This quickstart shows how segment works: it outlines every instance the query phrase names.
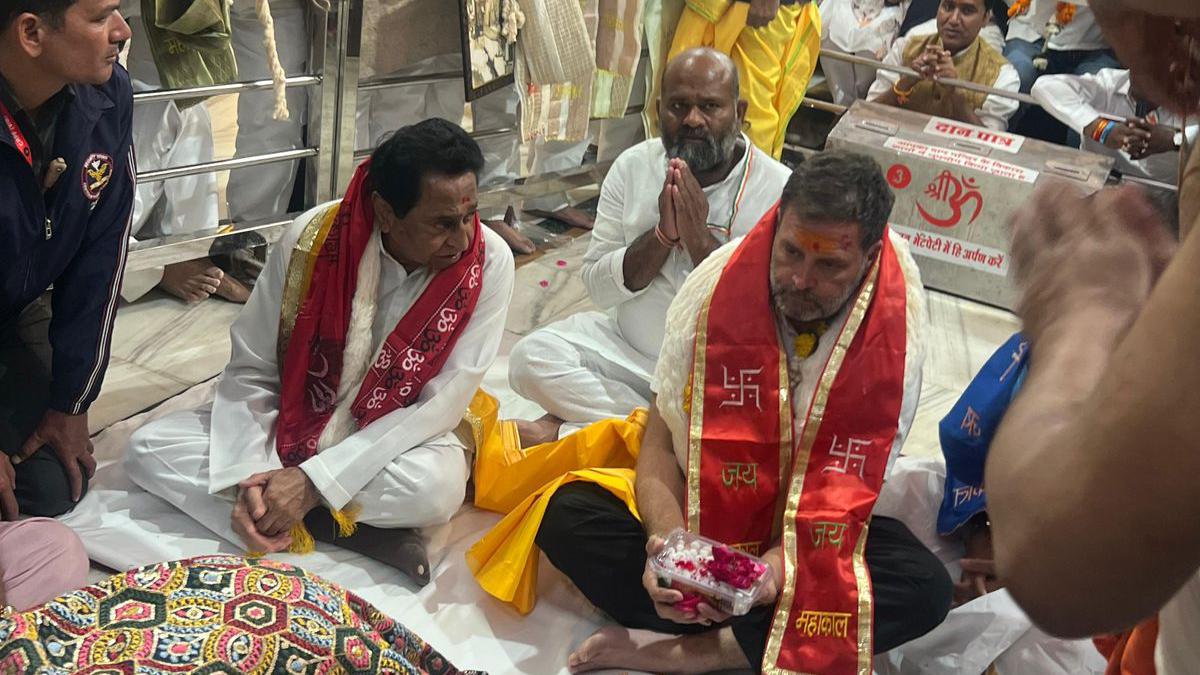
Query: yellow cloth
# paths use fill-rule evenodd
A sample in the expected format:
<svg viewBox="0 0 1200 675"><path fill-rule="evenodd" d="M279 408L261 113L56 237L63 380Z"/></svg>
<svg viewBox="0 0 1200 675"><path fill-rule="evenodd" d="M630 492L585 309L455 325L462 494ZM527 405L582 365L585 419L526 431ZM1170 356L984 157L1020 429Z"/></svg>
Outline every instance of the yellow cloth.
<svg viewBox="0 0 1200 675"><path fill-rule="evenodd" d="M1004 57L978 36L972 45L953 58L954 65L961 79L992 87L997 79L1003 66L1008 63ZM953 118L954 107L945 87L928 80L922 80L912 89L906 108L930 115ZM904 52L903 61L907 66L929 45L941 46L941 39L938 34L926 36L910 37ZM984 93L962 89L958 90L974 109L980 109L988 96Z"/></svg>
<svg viewBox="0 0 1200 675"><path fill-rule="evenodd" d="M480 584L489 594L512 605L523 614L531 611L535 603L538 556L535 538L550 499L559 486L574 481L590 481L601 485L626 502L632 512L637 515L634 493L634 469L647 417L646 409L636 409L626 420L612 419L598 422L560 440L517 451L495 431L510 422L497 422L494 411L473 403L472 408L485 413L480 420L471 422L477 433L485 436L480 443L478 434L475 467L475 506L508 514L466 553L467 563Z"/></svg>
<svg viewBox="0 0 1200 675"><path fill-rule="evenodd" d="M572 471L555 479L529 496L466 553L468 566L483 589L500 600L510 603L522 614L527 614L534 608L539 556L534 542L550 498L561 485L578 481L590 481L600 485L624 501L632 513L637 517L633 470L600 468Z"/></svg>
<svg viewBox="0 0 1200 675"><path fill-rule="evenodd" d="M726 0L688 0L676 27L669 58L695 47L711 47L729 55L738 68L741 86L741 98L749 103L746 121L749 126L747 133L754 144L777 159L781 156L788 123L802 101L817 63L820 47L821 24L816 2L781 6L774 20L763 28L751 28L746 25L749 3Z"/></svg>

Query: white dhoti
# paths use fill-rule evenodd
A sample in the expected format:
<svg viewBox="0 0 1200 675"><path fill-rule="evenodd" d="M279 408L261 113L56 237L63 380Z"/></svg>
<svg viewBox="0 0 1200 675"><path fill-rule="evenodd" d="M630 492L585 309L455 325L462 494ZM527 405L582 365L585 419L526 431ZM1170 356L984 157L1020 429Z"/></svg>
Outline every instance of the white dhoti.
<svg viewBox="0 0 1200 675"><path fill-rule="evenodd" d="M522 339L514 346L509 358L509 379L511 387L520 395L538 404L549 413L569 423L585 424L612 417L625 418L635 407L647 407L651 396L650 385L656 357L640 353L622 336L614 319L602 312L588 312L575 315L535 331Z"/></svg>
<svg viewBox="0 0 1200 675"><path fill-rule="evenodd" d="M1090 640L1065 640L1052 637L1037 629L1005 589L1000 589L952 609L944 622L929 633L874 659L874 672L880 675L915 675L927 673L984 673L991 665L999 675L1099 675L1104 672L1105 662ZM938 536L936 526L937 514L944 494L945 464L942 458L919 458L903 456L897 460L876 504L874 514L900 519L923 544L942 560L953 579L960 577L963 546L959 539Z"/></svg>
<svg viewBox="0 0 1200 675"><path fill-rule="evenodd" d="M125 461L126 474L140 487L170 503L222 538L239 545L244 544L231 528L231 517L237 489L230 488L213 494L209 493L209 454L212 410L210 405L197 409L173 413L142 427L132 436ZM353 503L362 508L358 522L381 528L418 528L447 523L463 503L469 471L466 447L456 434L451 432L401 454L353 497Z"/></svg>
<svg viewBox="0 0 1200 675"><path fill-rule="evenodd" d="M877 76L877 70L872 67L854 64L833 58L821 57L820 64L834 103L847 106L859 99L865 99L870 88ZM843 51L829 41L822 42L822 48L837 51ZM874 54L867 52L859 52L852 55L867 58L877 58Z"/></svg>
<svg viewBox="0 0 1200 675"><path fill-rule="evenodd" d="M240 93L238 99L236 157L303 148L303 125L306 119L307 88L290 87L286 96L290 115L288 120L273 120L274 92L269 90ZM286 213L299 163L294 161L254 166L230 171L227 194L230 219L237 221L256 220ZM306 18L308 11L307 3L302 0L272 0L270 4L280 65L289 76L305 74L310 42ZM232 39L240 80L270 79L271 75L264 46L264 30L258 19L254 0L234 0L231 11Z"/></svg>
<svg viewBox="0 0 1200 675"><path fill-rule="evenodd" d="M142 172L211 161L214 157L213 128L208 108L202 103L180 109L174 100L138 104L133 111L133 135L138 154L138 168ZM162 181L139 182L135 195L131 231L138 240L178 234L187 234L218 225L218 187L215 173L205 173ZM130 46L127 65L135 92L161 89L161 81L144 32L140 27L140 7L127 2L127 19L138 26ZM121 295L128 303L138 299L162 280L163 268L154 268L125 273Z"/></svg>
<svg viewBox="0 0 1200 675"><path fill-rule="evenodd" d="M822 49L878 60L882 59L897 36L904 16L905 7L901 5L889 6L882 0L861 0L855 3L844 0L827 0L820 5L822 20ZM865 98L877 75L876 68L852 64L823 56L820 62L834 102L841 105L850 105L854 100Z"/></svg>

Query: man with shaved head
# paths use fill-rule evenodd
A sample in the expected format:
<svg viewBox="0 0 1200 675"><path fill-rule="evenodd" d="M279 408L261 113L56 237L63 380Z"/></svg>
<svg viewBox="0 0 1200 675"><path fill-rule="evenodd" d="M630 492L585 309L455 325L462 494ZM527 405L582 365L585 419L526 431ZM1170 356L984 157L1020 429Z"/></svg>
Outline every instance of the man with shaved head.
<svg viewBox="0 0 1200 675"><path fill-rule="evenodd" d="M816 3L809 0L687 0L674 28L668 55L672 58L694 47L714 47L730 55L742 78L747 108L747 135L760 149L777 158L781 156L788 123L801 104L816 66L822 31L822 19Z"/></svg>
<svg viewBox="0 0 1200 675"><path fill-rule="evenodd" d="M729 57L712 49L700 48L681 53L665 68L659 106L661 138L651 138L625 151L614 163L603 184L591 243L583 261L582 280L599 311L579 313L528 335L514 346L510 363L510 383L517 392L540 405L548 414L538 421L519 423L524 446L557 438L564 429L610 417L624 417L650 400L650 380L662 341L667 308L688 274L716 248L749 230L776 201L789 175L787 168L753 145L741 131L748 104L739 97L739 73Z"/></svg>

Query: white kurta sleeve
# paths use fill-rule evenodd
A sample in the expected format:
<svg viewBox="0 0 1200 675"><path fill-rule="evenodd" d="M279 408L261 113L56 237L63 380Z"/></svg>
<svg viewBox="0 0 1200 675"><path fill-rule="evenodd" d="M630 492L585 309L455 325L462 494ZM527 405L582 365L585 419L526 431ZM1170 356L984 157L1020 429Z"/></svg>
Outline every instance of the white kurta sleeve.
<svg viewBox="0 0 1200 675"><path fill-rule="evenodd" d="M341 509L386 466L399 456L454 429L459 423L499 350L514 283L514 264L511 252L499 236L485 229L489 254L483 277L484 288L471 318L439 374L426 383L418 399L408 407L395 410L300 465L331 508Z"/></svg>
<svg viewBox="0 0 1200 675"><path fill-rule="evenodd" d="M989 95L985 99L980 109L975 112L987 128L999 131L1007 130L1009 119L1018 111L1019 103L1016 99L995 95ZM996 80L992 85L993 88L1017 93L1020 88L1020 82L1019 75L1014 67L1006 63L1001 69Z"/></svg>
<svg viewBox="0 0 1200 675"><path fill-rule="evenodd" d="M591 299L599 309L610 309L638 295L641 291L632 291L626 287L623 271L624 256L633 240L628 240L624 220L626 188L625 162L618 158L603 181L590 243L581 267L581 277ZM646 186L634 186L640 189L651 189Z"/></svg>
<svg viewBox="0 0 1200 675"><path fill-rule="evenodd" d="M1080 76L1070 75L1050 75L1039 77L1034 84L1031 93L1049 114L1066 125L1077 133L1082 134L1084 128L1096 120L1101 114L1099 107L1103 106L1108 96L1104 90L1103 82L1094 74Z"/></svg>
<svg viewBox="0 0 1200 675"><path fill-rule="evenodd" d="M899 74L891 71L880 69L877 73L876 79L868 91L867 100L874 101L893 88L900 78ZM908 37L899 37L894 43L882 61L885 65L903 66L903 55L908 41Z"/></svg>
<svg viewBox="0 0 1200 675"><path fill-rule="evenodd" d="M249 300L231 327L231 358L221 377L213 404L209 454L210 458L209 492L215 493L232 486L258 472L281 468L275 445L274 429L279 407L280 378L276 352L279 321L286 275L292 251L306 223L325 207L321 206L299 217L280 240L272 247L267 264L259 276Z"/></svg>

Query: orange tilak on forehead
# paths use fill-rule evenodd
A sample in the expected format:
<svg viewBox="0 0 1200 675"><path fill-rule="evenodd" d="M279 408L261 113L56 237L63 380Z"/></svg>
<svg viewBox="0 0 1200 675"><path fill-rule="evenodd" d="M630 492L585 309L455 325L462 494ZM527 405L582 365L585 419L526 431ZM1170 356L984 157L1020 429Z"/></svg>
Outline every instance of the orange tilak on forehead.
<svg viewBox="0 0 1200 675"><path fill-rule="evenodd" d="M796 241L804 250L814 253L834 253L849 250L853 244L852 236L845 234L838 236L832 236L801 230L796 234Z"/></svg>

